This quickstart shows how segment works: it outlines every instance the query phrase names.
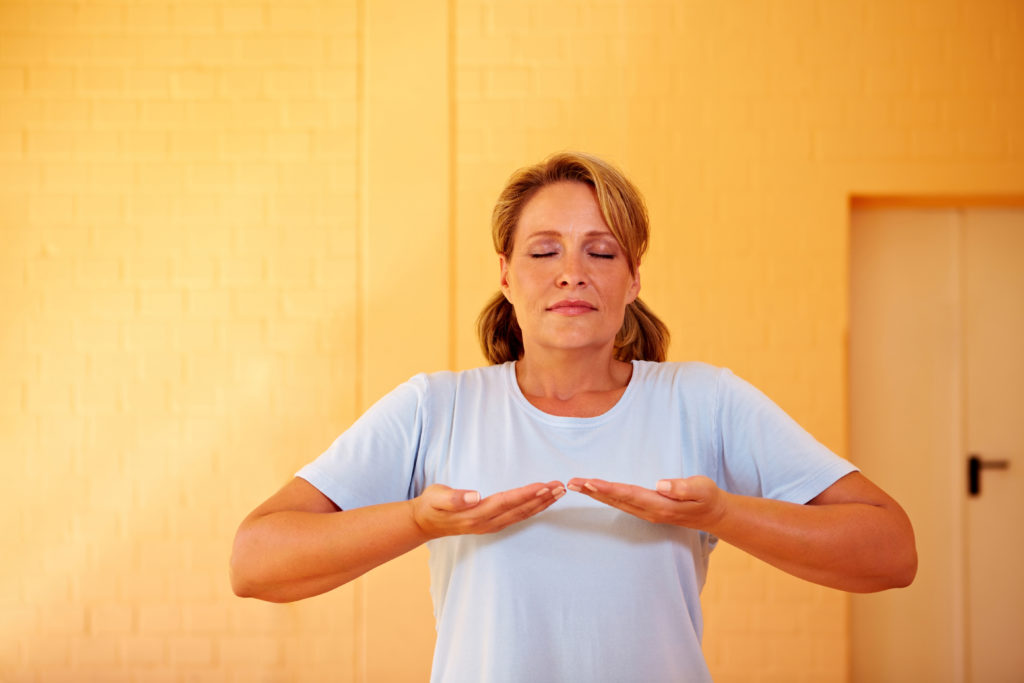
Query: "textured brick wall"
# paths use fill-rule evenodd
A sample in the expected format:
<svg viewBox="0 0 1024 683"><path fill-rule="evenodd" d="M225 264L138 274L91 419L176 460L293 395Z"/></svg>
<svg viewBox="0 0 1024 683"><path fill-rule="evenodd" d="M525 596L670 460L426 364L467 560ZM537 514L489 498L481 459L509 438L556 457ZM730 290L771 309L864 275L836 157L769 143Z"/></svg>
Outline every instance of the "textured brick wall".
<svg viewBox="0 0 1024 683"><path fill-rule="evenodd" d="M559 148L586 148L620 163L646 191L655 225L653 247L643 270L644 295L675 332L672 356L723 363L757 383L831 447L845 451L846 237L849 195L1023 195L1024 179L1024 10L1016 0L796 2L437 2L414 11L396 1L172 2L0 0L0 449L8 469L0 485L0 679L22 681L420 680L428 663L431 635L419 554L328 596L284 607L231 598L224 570L231 536L240 517L328 444L368 402L411 371L477 365L472 319L498 280L486 230L491 203L508 172ZM846 598L802 583L724 547L715 552L708 590L706 652L718 681L840 681L846 678Z"/></svg>
<svg viewBox="0 0 1024 683"><path fill-rule="evenodd" d="M3 484L0 680L258 680L305 668L322 673L325 662L352 672L353 650L332 635L352 630L352 590L307 605L283 608L244 602L230 596L225 576L228 544L241 515L286 480L298 462L321 449L355 415L353 377L356 202L356 9L353 3L219 3L33 2L0 3L0 269L2 273L0 445L8 472Z"/></svg>

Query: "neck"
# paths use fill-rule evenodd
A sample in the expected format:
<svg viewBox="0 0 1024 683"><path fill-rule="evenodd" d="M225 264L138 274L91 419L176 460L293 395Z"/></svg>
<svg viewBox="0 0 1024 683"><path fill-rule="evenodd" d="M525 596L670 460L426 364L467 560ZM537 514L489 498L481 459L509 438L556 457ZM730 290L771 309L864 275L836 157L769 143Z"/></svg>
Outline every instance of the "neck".
<svg viewBox="0 0 1024 683"><path fill-rule="evenodd" d="M525 396L562 401L569 401L579 396L599 392L621 392L628 383L632 373L632 365L615 359L612 348L596 350L548 350L528 347L516 365L516 378Z"/></svg>

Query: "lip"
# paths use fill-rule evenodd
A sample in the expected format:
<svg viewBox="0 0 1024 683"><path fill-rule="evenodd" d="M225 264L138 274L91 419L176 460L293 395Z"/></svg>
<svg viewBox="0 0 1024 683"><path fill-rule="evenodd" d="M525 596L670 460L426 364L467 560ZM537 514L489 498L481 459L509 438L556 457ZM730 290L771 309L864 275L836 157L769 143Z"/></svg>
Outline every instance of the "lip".
<svg viewBox="0 0 1024 683"><path fill-rule="evenodd" d="M598 310L595 306L587 301L567 299L567 300L558 301L547 308L548 312L555 312L564 315L580 315Z"/></svg>

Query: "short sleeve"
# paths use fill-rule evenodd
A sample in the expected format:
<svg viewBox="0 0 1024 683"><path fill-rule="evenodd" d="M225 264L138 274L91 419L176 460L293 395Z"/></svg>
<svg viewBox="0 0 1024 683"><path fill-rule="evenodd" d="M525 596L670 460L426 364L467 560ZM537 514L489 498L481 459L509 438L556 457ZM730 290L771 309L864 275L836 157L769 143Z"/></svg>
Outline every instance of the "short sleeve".
<svg viewBox="0 0 1024 683"><path fill-rule="evenodd" d="M324 453L297 472L296 476L307 480L343 510L412 498L420 493L423 487L423 470L420 450L427 412L426 404L429 399L428 384L425 375L417 375L380 399L348 429L338 437Z"/></svg>
<svg viewBox="0 0 1024 683"><path fill-rule="evenodd" d="M731 492L803 504L809 501L845 475L858 469L820 443L779 407L760 391L724 368L718 376L716 404L719 447L721 458L720 485Z"/></svg>

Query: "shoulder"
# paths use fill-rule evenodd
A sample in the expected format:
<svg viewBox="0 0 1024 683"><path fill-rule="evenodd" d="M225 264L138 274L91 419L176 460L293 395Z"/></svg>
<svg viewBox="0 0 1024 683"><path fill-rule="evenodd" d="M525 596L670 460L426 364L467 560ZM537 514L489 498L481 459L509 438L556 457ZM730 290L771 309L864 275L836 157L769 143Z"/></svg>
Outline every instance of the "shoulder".
<svg viewBox="0 0 1024 683"><path fill-rule="evenodd" d="M718 367L707 363L696 361L674 362L633 361L635 377L644 385L670 385L679 388L707 388L720 382L723 374L731 374L727 369Z"/></svg>
<svg viewBox="0 0 1024 683"><path fill-rule="evenodd" d="M396 390L414 393L422 400L434 402L439 401L443 403L447 397L453 399L457 393L485 393L506 388L509 371L508 364L479 367L460 371L439 371L414 375Z"/></svg>
<svg viewBox="0 0 1024 683"><path fill-rule="evenodd" d="M696 389L713 392L717 396L737 395L755 397L764 396L759 389L735 373L729 368L698 361L672 362L633 361L636 375L641 380L641 384L651 385L666 384L681 389Z"/></svg>
<svg viewBox="0 0 1024 683"><path fill-rule="evenodd" d="M699 361L673 362L634 361L634 376L631 382L637 400L643 403L650 410L684 411L688 414L701 415L710 419L720 400L723 376L730 374L726 369Z"/></svg>
<svg viewBox="0 0 1024 683"><path fill-rule="evenodd" d="M458 371L440 371L428 373L421 373L412 377L408 382L428 390L439 390L451 387L458 387L466 385L490 385L503 382L508 374L510 362L504 364L484 366Z"/></svg>

